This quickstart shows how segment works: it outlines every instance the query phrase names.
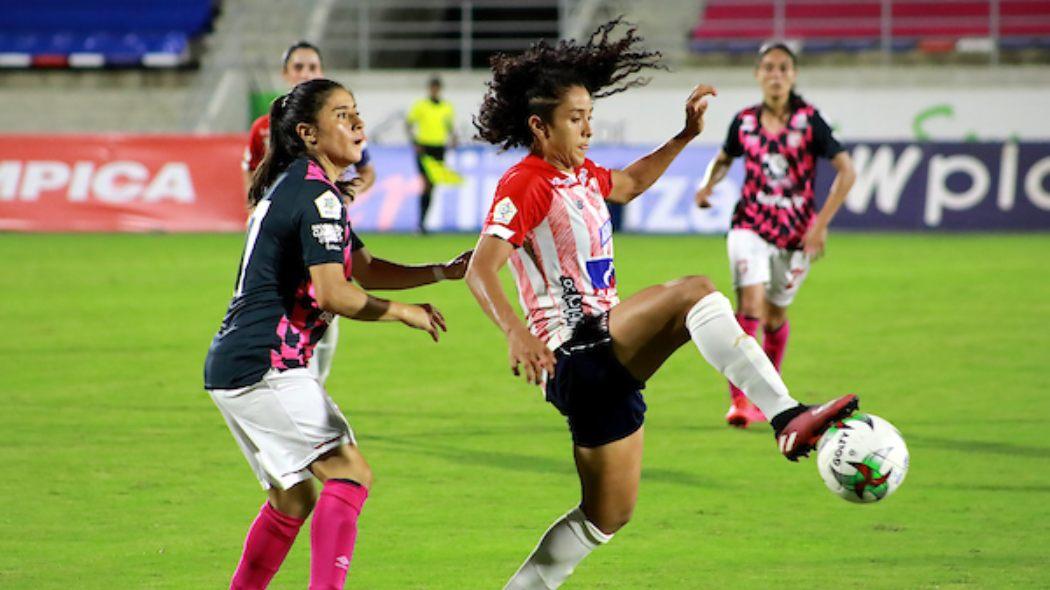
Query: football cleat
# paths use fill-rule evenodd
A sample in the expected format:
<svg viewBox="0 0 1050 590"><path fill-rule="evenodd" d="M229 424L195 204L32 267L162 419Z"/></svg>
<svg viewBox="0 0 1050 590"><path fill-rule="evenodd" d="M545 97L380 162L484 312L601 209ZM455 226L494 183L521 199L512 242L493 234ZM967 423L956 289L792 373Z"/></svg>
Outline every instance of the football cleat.
<svg viewBox="0 0 1050 590"><path fill-rule="evenodd" d="M766 418L759 408L753 404L745 397L741 396L733 400L725 418L728 425L738 428L747 428L750 423L755 422L765 422Z"/></svg>
<svg viewBox="0 0 1050 590"><path fill-rule="evenodd" d="M817 406L797 406L775 417L773 421L775 435L780 452L790 461L797 461L799 457L807 456L815 447L822 434L833 424L851 415L860 406L857 395L849 394Z"/></svg>

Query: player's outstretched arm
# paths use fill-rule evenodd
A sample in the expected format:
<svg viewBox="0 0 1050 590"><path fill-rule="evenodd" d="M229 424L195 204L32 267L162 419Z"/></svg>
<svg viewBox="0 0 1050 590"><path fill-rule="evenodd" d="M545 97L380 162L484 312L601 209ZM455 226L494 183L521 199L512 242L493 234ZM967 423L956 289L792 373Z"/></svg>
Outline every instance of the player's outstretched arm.
<svg viewBox="0 0 1050 590"><path fill-rule="evenodd" d="M420 265L406 265L375 257L365 248L359 248L353 252L353 279L366 290L395 290L408 289L438 282L442 280L462 280L474 250L465 251L450 261Z"/></svg>
<svg viewBox="0 0 1050 590"><path fill-rule="evenodd" d="M665 171L686 145L702 131L704 125L703 116L707 107L707 97L717 95L716 88L701 83L692 92L686 101L685 110L685 123L681 131L655 150L632 163L622 170L612 170L612 191L607 201L624 204L629 202L647 190Z"/></svg>
<svg viewBox="0 0 1050 590"><path fill-rule="evenodd" d="M310 266L311 279L318 305L322 310L360 321L399 321L410 327L426 331L437 342L440 331L448 331L441 312L429 304L408 304L378 298L370 295L346 280L342 264L335 263L325 263Z"/></svg>
<svg viewBox="0 0 1050 590"><path fill-rule="evenodd" d="M847 196L855 180L856 176L850 155L845 151L841 151L831 159L831 164L836 170L836 175L829 191L829 195L824 205L803 238L803 248L805 253L815 258L823 255L826 244L828 227Z"/></svg>
<svg viewBox="0 0 1050 590"><path fill-rule="evenodd" d="M504 333L508 342L510 367L514 375L520 375L523 365L527 381L538 385L544 381L544 373L554 375L554 355L539 339L532 335L514 311L504 291L498 275L499 271L506 263L513 249L511 244L497 237L485 235L480 239L468 268L465 279L472 293L486 314Z"/></svg>
<svg viewBox="0 0 1050 590"><path fill-rule="evenodd" d="M726 176L732 164L733 158L720 149L716 156L709 164L702 179L701 186L698 190L695 196L695 200L698 207L703 208L707 208L711 207L709 200L713 192L714 187Z"/></svg>

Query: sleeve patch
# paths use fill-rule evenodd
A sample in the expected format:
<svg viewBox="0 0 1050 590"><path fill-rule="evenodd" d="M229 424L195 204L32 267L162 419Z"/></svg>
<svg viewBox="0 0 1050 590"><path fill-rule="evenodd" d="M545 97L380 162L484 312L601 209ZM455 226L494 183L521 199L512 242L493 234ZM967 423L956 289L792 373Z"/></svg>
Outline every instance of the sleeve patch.
<svg viewBox="0 0 1050 590"><path fill-rule="evenodd" d="M326 191L314 200L314 202L321 217L327 219L342 219L342 203L340 199L330 191Z"/></svg>
<svg viewBox="0 0 1050 590"><path fill-rule="evenodd" d="M510 197L505 197L497 203L493 209L492 218L495 223L506 225L510 223L518 213L518 209L513 202Z"/></svg>
<svg viewBox="0 0 1050 590"><path fill-rule="evenodd" d="M343 237L343 230L338 224L324 223L311 225L311 231L314 238L323 246L328 250L342 251L342 247Z"/></svg>

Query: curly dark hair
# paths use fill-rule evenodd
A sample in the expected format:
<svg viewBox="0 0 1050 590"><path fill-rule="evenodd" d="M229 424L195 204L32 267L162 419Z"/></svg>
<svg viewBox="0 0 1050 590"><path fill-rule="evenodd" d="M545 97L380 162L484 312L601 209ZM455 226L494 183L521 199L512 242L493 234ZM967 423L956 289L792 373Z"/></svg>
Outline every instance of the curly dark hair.
<svg viewBox="0 0 1050 590"><path fill-rule="evenodd" d="M569 87L580 86L585 87L594 99L616 94L629 88L646 85L651 79L632 76L645 69L668 69L660 63L662 53L638 47L643 40L632 25L620 39L610 40L611 33L624 22L623 16L599 26L584 45L571 40L561 40L555 46L541 40L519 55L496 54L489 59L493 75L479 112L472 122L478 131L477 138L505 149L530 146L534 139L527 122L530 116L536 115L549 124L553 111Z"/></svg>

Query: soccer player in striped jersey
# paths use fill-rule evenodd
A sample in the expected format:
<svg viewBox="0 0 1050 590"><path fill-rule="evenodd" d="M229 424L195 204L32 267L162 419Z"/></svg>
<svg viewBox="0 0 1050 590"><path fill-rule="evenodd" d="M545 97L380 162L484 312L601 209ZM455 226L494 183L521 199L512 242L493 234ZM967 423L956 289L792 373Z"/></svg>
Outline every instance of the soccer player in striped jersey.
<svg viewBox="0 0 1050 590"><path fill-rule="evenodd" d="M659 53L643 50L633 28L617 40L609 39L619 20L602 25L587 43L537 44L521 55L492 57L493 76L475 124L482 139L504 148L525 147L531 153L507 171L500 182L465 278L481 307L507 338L510 368L516 374L523 370L529 382L545 386L547 399L568 419L583 501L555 521L505 587L510 590L558 588L582 559L628 522L636 502L640 480L645 404L640 390L672 353L692 339L704 358L738 386L771 417L780 451L792 461L809 452L827 426L857 408L857 396L847 395L812 409L795 401L759 345L741 330L728 299L704 276L688 276L645 289L621 301L617 292L610 217L605 202L628 203L654 184L678 154L702 129L707 100L716 90L699 84L686 101L684 126L676 136L622 170L609 170L586 158L591 132L592 101L643 83L631 75L659 65ZM516 315L499 281L498 271L509 262L527 318L527 326Z"/></svg>
<svg viewBox="0 0 1050 590"><path fill-rule="evenodd" d="M727 237L727 249L737 301L737 319L745 333L757 338L759 327L763 328L763 348L779 372L790 332L787 311L808 274L811 260L819 258L824 252L829 224L854 183L855 175L849 154L842 148L818 110L795 93L794 86L797 73L795 53L784 43L772 43L761 47L754 72L763 92L763 102L740 111L734 118L723 147L709 165L695 199L699 207L707 207L715 185L725 177L735 157L744 156L746 177ZM731 405L725 417L729 425L745 429L752 422L765 422L763 412L752 404L738 387L729 382ZM826 203L817 213L814 196L817 157L829 159L836 172Z"/></svg>
<svg viewBox="0 0 1050 590"><path fill-rule="evenodd" d="M336 314L362 321L397 321L426 332L436 341L445 326L443 316L430 305L410 305L373 297L347 280L355 257L348 252L353 242L341 193L335 182L346 167L359 160L365 135L353 95L335 81L317 79L300 84L273 103L270 113L272 130L270 146L253 180L249 198L254 207L230 306L205 358L205 385L268 497L250 528L230 588L244 590L265 588L282 564L305 519L312 511L310 588L340 588L344 587L357 535L357 520L371 486L372 472L356 444L348 422L319 381L306 369L315 347ZM313 477L323 482L319 497L314 489Z"/></svg>

